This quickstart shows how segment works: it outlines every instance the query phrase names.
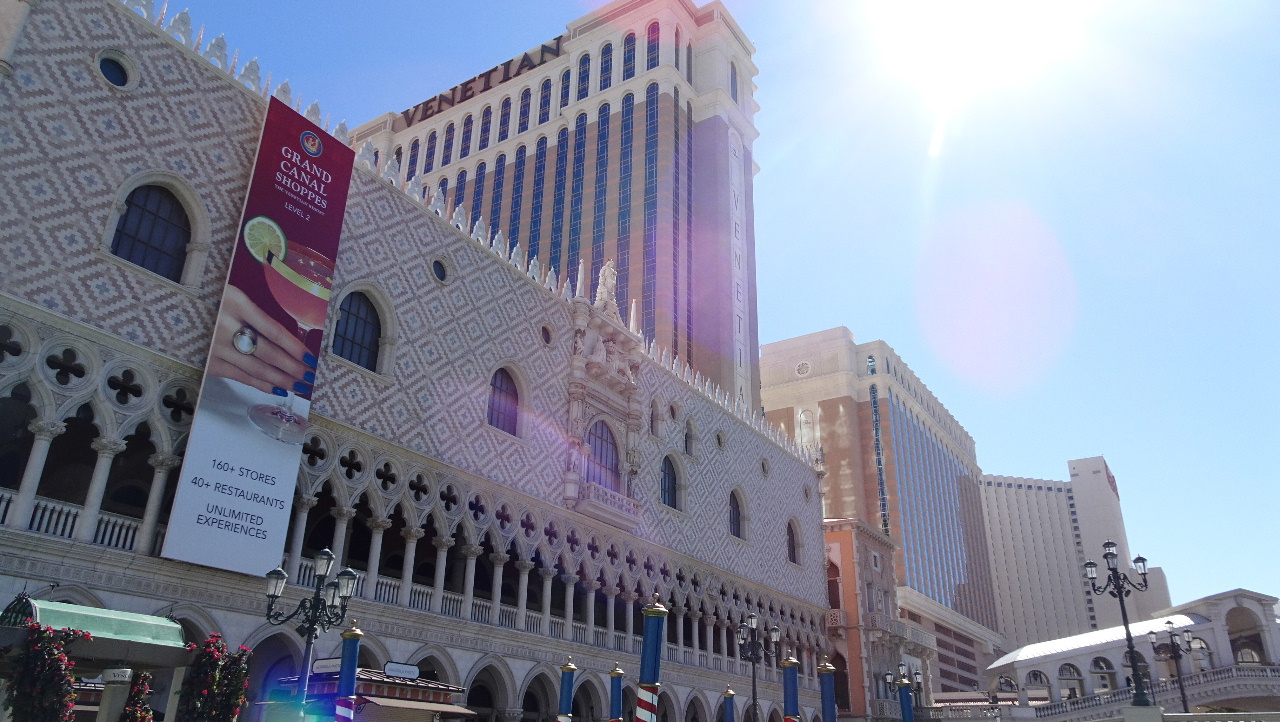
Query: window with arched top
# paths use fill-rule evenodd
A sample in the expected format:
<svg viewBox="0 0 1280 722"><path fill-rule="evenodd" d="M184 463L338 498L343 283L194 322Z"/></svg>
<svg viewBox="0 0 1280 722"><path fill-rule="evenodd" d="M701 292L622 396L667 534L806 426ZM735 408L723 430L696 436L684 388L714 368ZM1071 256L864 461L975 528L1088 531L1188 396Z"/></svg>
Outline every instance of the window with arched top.
<svg viewBox="0 0 1280 722"><path fill-rule="evenodd" d="M477 150L483 150L488 147L490 139L492 120L492 107L485 107L482 112L480 129Z"/></svg>
<svg viewBox="0 0 1280 722"><path fill-rule="evenodd" d="M670 458L664 458L662 465L661 488L661 499L663 504L674 509L679 509L679 479L674 465Z"/></svg>
<svg viewBox="0 0 1280 722"><path fill-rule="evenodd" d="M619 471L619 456L615 437L608 425L602 419L592 425L587 436L587 441L590 452L585 465L585 481L592 483L618 493L623 493Z"/></svg>
<svg viewBox="0 0 1280 722"><path fill-rule="evenodd" d="M633 32L624 37L623 48L623 63L622 80L625 81L635 76L635 69L636 36Z"/></svg>
<svg viewBox="0 0 1280 722"><path fill-rule="evenodd" d="M608 90L611 86L612 80L613 58L613 48L612 44L606 44L601 48L600 61L600 68L599 91Z"/></svg>
<svg viewBox="0 0 1280 722"><path fill-rule="evenodd" d="M659 63L660 53L660 26L658 22L653 22L648 26L647 33L646 58L646 70L651 70L657 67Z"/></svg>
<svg viewBox="0 0 1280 722"><path fill-rule="evenodd" d="M458 157L460 159L465 158L470 154L473 129L473 116L469 114L464 117Z"/></svg>
<svg viewBox="0 0 1280 722"><path fill-rule="evenodd" d="M500 368L491 376L490 391L487 412L487 420L488 424L514 436L517 432L517 427L519 403L519 393L514 380L510 373L504 368Z"/></svg>
<svg viewBox="0 0 1280 722"><path fill-rule="evenodd" d="M420 140L414 139L411 145L406 173L406 181L411 180L416 174L417 167L420 150Z"/></svg>
<svg viewBox="0 0 1280 722"><path fill-rule="evenodd" d="M578 70L578 75L576 95L576 100L582 100L586 98L589 92L591 59L589 54L585 54L579 59Z"/></svg>
<svg viewBox="0 0 1280 722"><path fill-rule="evenodd" d="M332 347L334 354L371 371L377 371L379 348L382 335L382 323L376 307L366 294L356 291L347 295L340 305L340 313L335 327Z"/></svg>
<svg viewBox="0 0 1280 722"><path fill-rule="evenodd" d="M731 62L730 65L730 92L731 98L734 103L737 103L739 98L738 89L738 76L736 66L736 64Z"/></svg>
<svg viewBox="0 0 1280 722"><path fill-rule="evenodd" d="M684 453L689 456L693 456L695 451L695 443L696 443L694 426L692 420L688 420L686 424L684 436Z"/></svg>
<svg viewBox="0 0 1280 722"><path fill-rule="evenodd" d="M547 123L550 117L551 99L552 83L549 78L543 81L540 91L538 118L538 124Z"/></svg>
<svg viewBox="0 0 1280 722"><path fill-rule="evenodd" d="M191 223L185 208L171 190L159 185L142 185L131 191L125 200L125 210L118 219L110 249L112 254L172 281L180 282L191 235Z"/></svg>
<svg viewBox="0 0 1280 722"><path fill-rule="evenodd" d="M798 551L796 530L794 524L788 523L786 530L786 548L788 561L792 563L798 564Z"/></svg>
<svg viewBox="0 0 1280 722"><path fill-rule="evenodd" d="M680 49L682 37L681 29L678 26L675 31L674 42L674 48L675 52L674 57L674 64L677 70L681 69Z"/></svg>
<svg viewBox="0 0 1280 722"><path fill-rule="evenodd" d="M511 115L511 108L512 106L510 97L505 97L501 103L499 117L498 142L504 141L508 138Z"/></svg>
<svg viewBox="0 0 1280 722"><path fill-rule="evenodd" d="M521 94L519 112L517 132L520 133L527 131L529 127L532 98L532 90L526 87Z"/></svg>
<svg viewBox="0 0 1280 722"><path fill-rule="evenodd" d="M437 133L433 130L428 137L425 152L424 166L423 173L431 173L434 169L435 155L437 143Z"/></svg>
<svg viewBox="0 0 1280 722"><path fill-rule="evenodd" d="M731 492L729 498L729 520L728 518L729 531L732 536L739 538L744 538L742 506L739 497L735 492Z"/></svg>
<svg viewBox="0 0 1280 722"><path fill-rule="evenodd" d="M570 100L571 72L569 69L565 69L562 74L560 80L559 103L559 107L563 108L567 106Z"/></svg>
<svg viewBox="0 0 1280 722"><path fill-rule="evenodd" d="M455 125L451 123L446 126L444 137L441 161L441 167L451 164L453 149L455 133Z"/></svg>

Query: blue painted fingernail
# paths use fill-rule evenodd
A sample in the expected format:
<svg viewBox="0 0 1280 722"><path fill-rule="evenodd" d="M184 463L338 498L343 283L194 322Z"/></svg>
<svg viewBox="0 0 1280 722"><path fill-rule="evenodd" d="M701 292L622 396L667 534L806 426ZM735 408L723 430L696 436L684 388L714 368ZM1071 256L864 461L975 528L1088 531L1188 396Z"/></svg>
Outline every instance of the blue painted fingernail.
<svg viewBox="0 0 1280 722"><path fill-rule="evenodd" d="M310 384L315 384L316 374L312 371L308 371L304 373L303 379Z"/></svg>
<svg viewBox="0 0 1280 722"><path fill-rule="evenodd" d="M285 389L278 387L273 387L271 392L275 395L282 397L287 397L288 393Z"/></svg>
<svg viewBox="0 0 1280 722"><path fill-rule="evenodd" d="M311 392L311 386L300 381L293 384L293 388L295 392L301 394L306 394Z"/></svg>
<svg viewBox="0 0 1280 722"><path fill-rule="evenodd" d="M307 365L313 368L317 368L318 362L315 356L308 352L302 357L302 361Z"/></svg>

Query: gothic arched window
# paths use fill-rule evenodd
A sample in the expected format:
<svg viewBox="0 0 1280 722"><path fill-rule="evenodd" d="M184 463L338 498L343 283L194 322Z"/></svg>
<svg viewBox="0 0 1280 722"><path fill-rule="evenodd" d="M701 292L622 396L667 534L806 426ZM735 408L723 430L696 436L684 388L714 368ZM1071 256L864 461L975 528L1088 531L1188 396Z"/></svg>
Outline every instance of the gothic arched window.
<svg viewBox="0 0 1280 722"><path fill-rule="evenodd" d="M729 532L735 537L740 538L744 538L743 527L743 519L741 503L737 494L731 491L729 502Z"/></svg>
<svg viewBox="0 0 1280 722"><path fill-rule="evenodd" d="M671 508L679 509L679 480L675 467L670 458L664 458L662 465L661 490L661 497L662 503Z"/></svg>
<svg viewBox="0 0 1280 722"><path fill-rule="evenodd" d="M621 486L619 471L619 455L614 435L605 421L596 421L590 429L587 438L590 454L586 460L585 480L618 493L625 493Z"/></svg>
<svg viewBox="0 0 1280 722"><path fill-rule="evenodd" d="M119 217L110 250L114 255L175 282L180 282L191 235L191 227L187 213L178 198L168 189L158 185L143 185L130 192L125 201L126 209Z"/></svg>
<svg viewBox="0 0 1280 722"><path fill-rule="evenodd" d="M366 294L357 291L347 295L340 305L340 314L334 331L333 352L340 357L372 371L377 371L377 364L382 328L379 314L373 303Z"/></svg>
<svg viewBox="0 0 1280 722"><path fill-rule="evenodd" d="M490 386L490 393L487 411L487 420L488 424L512 435L516 435L517 427L519 400L519 393L511 374L504 368L500 368L492 376Z"/></svg>

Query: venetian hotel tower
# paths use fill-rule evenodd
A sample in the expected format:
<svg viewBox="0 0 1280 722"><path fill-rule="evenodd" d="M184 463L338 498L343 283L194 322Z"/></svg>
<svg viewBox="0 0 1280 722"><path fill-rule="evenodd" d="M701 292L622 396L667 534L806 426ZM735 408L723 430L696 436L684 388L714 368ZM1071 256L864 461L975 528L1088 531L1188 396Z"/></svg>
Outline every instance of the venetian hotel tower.
<svg viewBox="0 0 1280 722"><path fill-rule="evenodd" d="M617 300L625 315L634 300L644 337L668 349L752 408L759 408L752 190L754 125L752 45L721 3L714 1L700 8L682 0L618 0L569 24L564 34L483 70L401 112L390 112L353 130L355 148L371 140L383 166L394 163L403 181L417 182L424 193L443 194L450 216L462 207L468 229L480 222L563 279L584 263L592 280L610 258L617 266Z"/></svg>

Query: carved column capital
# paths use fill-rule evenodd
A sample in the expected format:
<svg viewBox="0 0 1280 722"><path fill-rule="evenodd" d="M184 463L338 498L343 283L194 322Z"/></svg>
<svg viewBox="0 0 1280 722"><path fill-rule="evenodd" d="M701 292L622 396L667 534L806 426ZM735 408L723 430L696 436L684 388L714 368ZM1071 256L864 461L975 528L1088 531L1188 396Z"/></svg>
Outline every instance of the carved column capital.
<svg viewBox="0 0 1280 722"><path fill-rule="evenodd" d="M560 575L560 579L566 586L570 586L575 585L579 580L579 576L575 573L571 574L566 574Z"/></svg>
<svg viewBox="0 0 1280 722"><path fill-rule="evenodd" d="M384 517L371 517L365 520L365 523L372 532L384 532L394 524L391 519Z"/></svg>
<svg viewBox="0 0 1280 722"><path fill-rule="evenodd" d="M432 543L438 550L446 550L454 546L455 541L452 537L437 536L432 539Z"/></svg>
<svg viewBox="0 0 1280 722"><path fill-rule="evenodd" d="M65 432L66 428L66 424L61 421L43 421L33 420L28 425L28 430L34 434L38 439L49 440Z"/></svg>
<svg viewBox="0 0 1280 722"><path fill-rule="evenodd" d="M180 466L183 458L176 455L163 453L154 453L148 458L148 462L154 469L159 470L167 471Z"/></svg>
<svg viewBox="0 0 1280 722"><path fill-rule="evenodd" d="M610 585L604 587L602 591L603 594L611 599L619 595L620 591L616 586Z"/></svg>
<svg viewBox="0 0 1280 722"><path fill-rule="evenodd" d="M484 553L484 548L478 545L469 545L464 546L461 550L463 555L469 558L476 558L480 556Z"/></svg>
<svg viewBox="0 0 1280 722"><path fill-rule="evenodd" d="M510 559L510 555L499 553L493 553L488 556L488 559L497 567L503 567Z"/></svg>
<svg viewBox="0 0 1280 722"><path fill-rule="evenodd" d="M514 565L519 572L526 573L536 568L536 564L533 561L517 560Z"/></svg>
<svg viewBox="0 0 1280 722"><path fill-rule="evenodd" d="M302 495L295 498L295 503L297 506L299 511L308 511L317 505L319 500L313 495Z"/></svg>
<svg viewBox="0 0 1280 722"><path fill-rule="evenodd" d="M352 507L345 507L337 506L330 511L331 515L339 522L349 522L356 514L356 509Z"/></svg>
<svg viewBox="0 0 1280 722"><path fill-rule="evenodd" d="M588 592L593 592L597 590L602 586L600 582L595 580L591 580L583 583Z"/></svg>
<svg viewBox="0 0 1280 722"><path fill-rule="evenodd" d="M415 527L407 527L400 532L402 536L408 544L414 544L426 534L426 530L421 527L413 526Z"/></svg>
<svg viewBox="0 0 1280 722"><path fill-rule="evenodd" d="M91 444L91 448L101 456L113 457L124 451L127 446L126 442L120 439L113 439L98 437Z"/></svg>
<svg viewBox="0 0 1280 722"><path fill-rule="evenodd" d="M551 579L556 576L556 572L553 568L547 567L543 567L538 569L539 573L546 579Z"/></svg>
<svg viewBox="0 0 1280 722"><path fill-rule="evenodd" d="M639 597L637 593L633 591L626 591L621 593L621 597L624 602L628 604L634 603Z"/></svg>

